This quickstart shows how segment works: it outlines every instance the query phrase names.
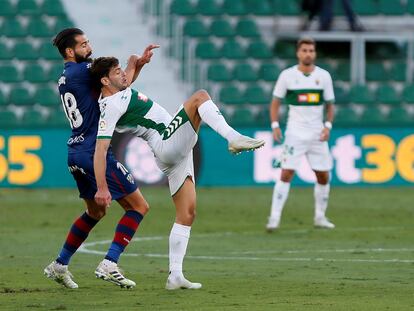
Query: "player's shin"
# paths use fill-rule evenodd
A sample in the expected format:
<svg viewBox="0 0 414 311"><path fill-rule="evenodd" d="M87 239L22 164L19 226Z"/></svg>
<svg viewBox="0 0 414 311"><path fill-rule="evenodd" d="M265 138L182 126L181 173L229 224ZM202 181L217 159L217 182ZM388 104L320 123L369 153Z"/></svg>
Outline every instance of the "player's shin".
<svg viewBox="0 0 414 311"><path fill-rule="evenodd" d="M290 183L278 180L274 187L272 199L271 211L269 219L267 226L266 226L268 230L273 230L278 228L279 226L281 215L290 190Z"/></svg>
<svg viewBox="0 0 414 311"><path fill-rule="evenodd" d="M182 268L184 256L185 256L191 230L191 226L182 225L175 222L170 232L169 241L169 270L171 275L178 276L183 276Z"/></svg>
<svg viewBox="0 0 414 311"><path fill-rule="evenodd" d="M314 191L315 207L315 219L320 219L325 218L326 208L327 210L329 196L330 186L329 184L324 185L317 183L315 183Z"/></svg>

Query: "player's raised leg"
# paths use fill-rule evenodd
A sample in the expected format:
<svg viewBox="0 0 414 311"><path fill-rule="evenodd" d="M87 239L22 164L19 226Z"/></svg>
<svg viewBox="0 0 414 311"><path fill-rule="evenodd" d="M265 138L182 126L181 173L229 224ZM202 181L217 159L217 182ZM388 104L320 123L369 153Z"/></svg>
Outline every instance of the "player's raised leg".
<svg viewBox="0 0 414 311"><path fill-rule="evenodd" d="M148 204L139 190L138 188L134 192L116 201L120 204L126 212L121 218L116 228L113 240L103 261L98 266L95 271L96 277L126 288L133 288L136 284L135 282L126 278L119 269L118 264L118 260L125 249L132 239L139 226L145 214L148 212L149 208Z"/></svg>
<svg viewBox="0 0 414 311"><path fill-rule="evenodd" d="M211 99L207 91L203 90L199 90L192 95L184 104L184 108L194 127L198 130L202 119L210 128L211 128L228 141L228 147L230 152L237 153L244 151L253 150L259 148L264 145L264 141L252 138L242 135L231 127L226 121L219 109Z"/></svg>
<svg viewBox="0 0 414 311"><path fill-rule="evenodd" d="M105 214L106 208L96 204L94 200L85 199L87 207L87 211L80 216L72 225L68 234L65 242L56 260L51 263L44 269L44 273L47 277L52 279L66 287L74 289L79 287L73 280L73 276L68 269L68 265L72 256L86 239L89 233L93 228Z"/></svg>
<svg viewBox="0 0 414 311"><path fill-rule="evenodd" d="M315 227L325 228L330 229L336 228L334 224L328 220L325 214L328 206L329 194L330 189L329 180L329 172L325 171L315 171L316 177L317 177L317 181L314 188L315 210L314 223Z"/></svg>
<svg viewBox="0 0 414 311"><path fill-rule="evenodd" d="M203 286L199 283L192 283L185 278L183 274L183 261L186 253L188 242L190 237L191 227L195 217L196 201L196 195L195 186L191 178L187 177L180 189L173 197L173 199L176 209L176 217L175 222L171 230L169 240L169 274L166 285L166 289L171 290L180 289L198 289Z"/></svg>

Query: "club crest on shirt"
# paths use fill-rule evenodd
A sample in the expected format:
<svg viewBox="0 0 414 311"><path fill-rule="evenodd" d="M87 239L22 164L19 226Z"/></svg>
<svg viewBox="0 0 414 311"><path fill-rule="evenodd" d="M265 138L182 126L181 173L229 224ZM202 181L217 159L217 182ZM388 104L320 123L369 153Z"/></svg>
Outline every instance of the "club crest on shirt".
<svg viewBox="0 0 414 311"><path fill-rule="evenodd" d="M319 85L320 83L319 79L316 79L315 81L316 85Z"/></svg>
<svg viewBox="0 0 414 311"><path fill-rule="evenodd" d="M102 102L102 104L101 102L99 106L100 110L100 114L102 118L105 117L106 102Z"/></svg>
<svg viewBox="0 0 414 311"><path fill-rule="evenodd" d="M106 128L106 124L105 120L100 120L99 125L99 129L101 130L105 130Z"/></svg>

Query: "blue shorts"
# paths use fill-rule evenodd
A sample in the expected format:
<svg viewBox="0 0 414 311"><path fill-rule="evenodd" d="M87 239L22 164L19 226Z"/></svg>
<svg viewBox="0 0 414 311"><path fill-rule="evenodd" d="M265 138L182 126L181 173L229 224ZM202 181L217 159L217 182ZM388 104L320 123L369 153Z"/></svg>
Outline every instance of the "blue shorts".
<svg viewBox="0 0 414 311"><path fill-rule="evenodd" d="M80 193L80 197L84 199L94 199L97 189L94 172L93 161L94 152L89 151L85 152L68 153L68 168L75 180ZM107 158L106 180L113 200L117 200L133 192L137 189L134 178L122 164L116 160L111 151L108 151Z"/></svg>

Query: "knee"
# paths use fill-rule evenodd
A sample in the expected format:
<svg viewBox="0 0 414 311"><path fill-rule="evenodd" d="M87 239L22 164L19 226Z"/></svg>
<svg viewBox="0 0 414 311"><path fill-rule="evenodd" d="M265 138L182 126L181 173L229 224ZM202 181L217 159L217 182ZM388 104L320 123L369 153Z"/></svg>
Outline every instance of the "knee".
<svg viewBox="0 0 414 311"><path fill-rule="evenodd" d="M317 176L317 182L322 185L325 185L329 183L329 175L319 175L321 176Z"/></svg>
<svg viewBox="0 0 414 311"><path fill-rule="evenodd" d="M181 216L179 220L182 224L189 226L191 226L195 219L196 215L195 207L193 208L189 208L185 213L181 214Z"/></svg>
<svg viewBox="0 0 414 311"><path fill-rule="evenodd" d="M143 202L142 202L138 205L132 207L131 209L138 212L143 216L147 214L149 210L149 204L145 201Z"/></svg>
<svg viewBox="0 0 414 311"><path fill-rule="evenodd" d="M211 99L207 91L203 89L200 89L193 94L194 98L199 105L200 103L200 105L206 101Z"/></svg>
<svg viewBox="0 0 414 311"><path fill-rule="evenodd" d="M106 214L106 207L104 207L94 210L88 210L88 215L96 220L99 220L103 218Z"/></svg>
<svg viewBox="0 0 414 311"><path fill-rule="evenodd" d="M291 182L291 179L292 181L294 175L294 171L288 170L282 170L281 177L281 181L286 182Z"/></svg>

